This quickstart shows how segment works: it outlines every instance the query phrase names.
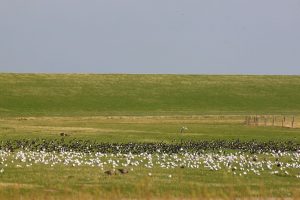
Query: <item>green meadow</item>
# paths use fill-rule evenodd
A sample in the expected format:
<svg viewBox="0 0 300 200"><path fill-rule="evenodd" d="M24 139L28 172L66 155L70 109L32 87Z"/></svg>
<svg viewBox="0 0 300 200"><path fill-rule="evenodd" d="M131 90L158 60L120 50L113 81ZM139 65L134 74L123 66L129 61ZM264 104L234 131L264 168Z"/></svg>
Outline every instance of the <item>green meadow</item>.
<svg viewBox="0 0 300 200"><path fill-rule="evenodd" d="M1 116L88 116L111 115L175 115L232 114L299 114L300 110L300 76L216 76L194 75L124 75L58 74L0 74L0 106Z"/></svg>
<svg viewBox="0 0 300 200"><path fill-rule="evenodd" d="M291 141L300 145L300 76L262 76L214 75L137 75L109 74L105 75L91 74L9 74L1 73L0 78L0 143L11 140L34 139L59 140L63 137L59 133L66 133L65 140L75 139L109 143L177 143L183 141L198 141L233 140L266 142L271 141ZM10 165L5 166L3 161L0 166L5 171L0 174L0 199L7 199L201 199L268 198L300 198L300 179L290 175L273 175L263 171L260 176L250 174L246 176L235 176L225 170L213 171L203 167L197 169L189 168L164 169L157 167L149 169L139 165L127 174L109 176L97 167L83 166L73 167L59 164L50 168L48 165L39 164L28 167L18 166L10 161ZM246 125L245 118L249 116L260 116L262 120L256 125ZM300 167L292 172L300 175ZM188 128L182 134L180 130L183 126ZM269 154L267 158L274 159Z"/></svg>

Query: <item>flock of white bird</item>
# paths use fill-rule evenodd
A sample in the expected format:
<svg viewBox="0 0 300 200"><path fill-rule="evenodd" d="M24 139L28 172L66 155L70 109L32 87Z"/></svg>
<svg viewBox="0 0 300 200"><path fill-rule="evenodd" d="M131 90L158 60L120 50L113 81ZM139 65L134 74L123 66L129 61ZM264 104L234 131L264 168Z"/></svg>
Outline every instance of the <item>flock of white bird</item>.
<svg viewBox="0 0 300 200"><path fill-rule="evenodd" d="M182 150L182 153L174 154L169 154L161 153L158 148L157 153L151 154L146 153L136 154L129 153L127 154L116 153L118 154L96 153L86 153L70 151L64 152L28 151L21 150L13 152L0 150L0 173L5 173L5 169L11 167L21 168L30 167L34 165L45 165L51 167L58 165L74 167L84 166L97 167L102 171L109 170L113 170L119 168L124 168L133 171L137 167L144 167L149 169L156 168L172 169L179 168L188 168L197 170L207 170L216 171L223 170L234 175L241 176L252 174L259 176L263 173L268 173L272 175L289 176L295 177L300 179L300 152L276 152L251 154L244 152L237 152L225 153L224 151L214 152L193 153ZM152 176L151 170L147 175ZM167 177L172 178L172 174Z"/></svg>

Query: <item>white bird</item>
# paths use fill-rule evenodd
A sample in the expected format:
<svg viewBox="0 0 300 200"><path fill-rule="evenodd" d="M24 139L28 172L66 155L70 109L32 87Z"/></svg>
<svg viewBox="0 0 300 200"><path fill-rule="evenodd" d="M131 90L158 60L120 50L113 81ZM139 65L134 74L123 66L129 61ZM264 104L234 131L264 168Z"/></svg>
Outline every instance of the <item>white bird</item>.
<svg viewBox="0 0 300 200"><path fill-rule="evenodd" d="M184 133L184 131L188 130L188 128L184 126L182 128L181 126L180 132L183 133Z"/></svg>

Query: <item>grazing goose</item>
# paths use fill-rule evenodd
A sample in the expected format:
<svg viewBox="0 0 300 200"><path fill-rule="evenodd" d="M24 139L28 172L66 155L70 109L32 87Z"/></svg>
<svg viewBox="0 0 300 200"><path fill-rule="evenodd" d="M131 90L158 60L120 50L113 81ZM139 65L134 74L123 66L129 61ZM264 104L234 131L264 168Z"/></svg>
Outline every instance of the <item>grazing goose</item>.
<svg viewBox="0 0 300 200"><path fill-rule="evenodd" d="M108 170L104 172L105 174L110 175L116 175L116 172L113 170Z"/></svg>
<svg viewBox="0 0 300 200"><path fill-rule="evenodd" d="M118 169L118 171L122 174L127 174L128 172L128 170L124 169Z"/></svg>

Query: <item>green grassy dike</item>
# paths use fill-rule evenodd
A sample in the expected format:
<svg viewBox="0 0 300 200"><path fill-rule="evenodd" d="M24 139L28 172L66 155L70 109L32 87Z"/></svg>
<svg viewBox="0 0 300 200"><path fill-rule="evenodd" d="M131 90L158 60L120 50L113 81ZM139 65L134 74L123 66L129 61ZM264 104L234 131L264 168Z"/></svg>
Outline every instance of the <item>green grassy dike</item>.
<svg viewBox="0 0 300 200"><path fill-rule="evenodd" d="M82 74L0 74L0 116L86 116L109 115L175 115L182 114L187 115L194 114L198 115L209 114L300 114L300 76L257 76L189 75L110 75Z"/></svg>

